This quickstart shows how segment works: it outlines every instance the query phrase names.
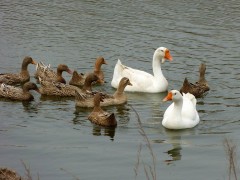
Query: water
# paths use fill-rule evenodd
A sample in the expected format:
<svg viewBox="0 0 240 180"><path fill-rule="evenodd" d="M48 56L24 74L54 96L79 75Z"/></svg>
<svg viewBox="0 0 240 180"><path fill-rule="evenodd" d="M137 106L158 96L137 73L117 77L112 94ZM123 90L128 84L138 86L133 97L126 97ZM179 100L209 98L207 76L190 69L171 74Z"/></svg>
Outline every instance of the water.
<svg viewBox="0 0 240 180"><path fill-rule="evenodd" d="M198 100L197 108L201 119L200 124L195 129L180 131L169 131L164 129L161 124L163 113L170 103L163 103L162 100L167 93L152 94L128 93L129 100L127 104L123 106L104 108L115 113L118 121L117 129L103 128L92 124L86 119L91 110L76 109L73 99L47 99L34 92L35 100L29 104L0 100L0 125L0 165L13 168L23 175L24 169L21 160L30 166L34 178L39 173L40 179L83 179L134 179L139 144L143 144L140 158L141 162L138 173L137 179L146 179L142 162L152 165L151 156L143 138L140 134L136 116L131 106L135 108L141 119L143 127L151 143L152 149L156 157L156 167L157 179L228 179L227 166L227 159L223 145L224 138L231 138L239 148L240 139L239 98L240 61L239 63L240 25L239 10L240 2L216 0L212 1L144 1L79 1L75 0L47 1L23 1L19 2L3 0L0 3L0 72L18 72L23 58L28 55L39 61L51 64L54 69L61 63L66 63L70 68L75 69L79 72L86 72L91 70L96 57L103 56L109 64L103 66L106 78L107 84L99 88L110 93L114 92L110 85L114 66L118 58L125 64L145 71L152 72L151 62L154 50L161 45L169 48L174 60L166 63L162 66L163 73L169 82L169 89L179 89L186 76L192 83L198 79L198 66L203 61L207 66L206 77L211 88L210 92L203 98ZM32 75L35 69L31 64L28 68ZM70 79L69 74L63 74L66 79Z"/></svg>

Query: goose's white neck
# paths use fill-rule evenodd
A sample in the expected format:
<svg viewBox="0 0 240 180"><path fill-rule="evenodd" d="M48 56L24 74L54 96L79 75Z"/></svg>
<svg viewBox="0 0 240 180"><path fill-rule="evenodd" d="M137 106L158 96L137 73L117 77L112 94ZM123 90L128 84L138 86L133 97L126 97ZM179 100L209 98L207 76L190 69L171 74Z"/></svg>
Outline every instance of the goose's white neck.
<svg viewBox="0 0 240 180"><path fill-rule="evenodd" d="M183 98L179 99L174 101L174 114L178 117L179 117L180 119L182 110L183 102Z"/></svg>
<svg viewBox="0 0 240 180"><path fill-rule="evenodd" d="M163 57L158 55L155 53L154 52L152 65L153 73L154 77L161 77L163 76L161 68L161 62Z"/></svg>

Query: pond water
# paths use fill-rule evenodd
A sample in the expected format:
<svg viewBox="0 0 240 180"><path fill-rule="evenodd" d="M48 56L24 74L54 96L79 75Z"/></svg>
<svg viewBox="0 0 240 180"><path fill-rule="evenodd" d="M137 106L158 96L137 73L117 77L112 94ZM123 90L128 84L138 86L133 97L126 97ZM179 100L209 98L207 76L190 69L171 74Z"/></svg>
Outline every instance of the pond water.
<svg viewBox="0 0 240 180"><path fill-rule="evenodd" d="M152 150L156 158L156 171L157 179L228 179L228 162L223 143L225 138L232 139L238 148L240 141L240 116L239 112L240 86L240 63L239 59L240 55L240 1L225 1L221 0L205 1L190 0L180 1L155 1L151 0L139 1L107 1L66 0L36 1L15 1L1 0L0 5L0 72L15 72L19 71L22 59L28 55L55 68L61 63L65 63L72 69L82 72L90 71L93 67L96 57L103 56L109 64L103 66L107 83L97 88L110 93L115 91L110 85L114 67L119 57L125 65L152 72L152 56L155 49L161 46L169 48L174 60L162 65L162 70L169 83L169 89L180 89L183 81L186 76L192 83L198 79L198 70L200 63L204 62L207 66L206 77L211 89L205 97L198 99L197 108L201 121L199 125L193 129L181 131L170 131L163 128L161 124L163 113L171 103L162 101L166 93L149 94L137 93L127 93L129 99L128 103L122 106L104 108L108 111L114 112L118 121L117 129L99 127L90 123L86 118L91 110L75 108L74 100L67 98L60 99L44 98L32 91L35 100L29 103L14 102L4 100L0 100L0 166L11 167L24 176L25 171L21 161L29 165L34 179L39 174L40 179L62 180L69 179L146 179L143 164L153 167L151 155L143 136L139 132L139 126L136 115L131 106L138 112L144 130L150 142ZM139 169L136 176L134 171L136 167L139 147L142 143ZM35 70L33 66L29 64L29 70L32 76ZM69 80L71 75L64 73L64 77ZM31 76L32 81L36 80Z"/></svg>

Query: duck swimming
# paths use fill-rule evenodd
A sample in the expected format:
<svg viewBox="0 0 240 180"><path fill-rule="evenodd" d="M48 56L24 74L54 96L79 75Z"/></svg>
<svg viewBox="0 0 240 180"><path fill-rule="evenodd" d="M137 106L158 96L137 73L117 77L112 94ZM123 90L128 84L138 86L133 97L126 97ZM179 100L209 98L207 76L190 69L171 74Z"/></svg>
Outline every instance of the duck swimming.
<svg viewBox="0 0 240 180"><path fill-rule="evenodd" d="M66 84L66 80L62 77L62 72L65 71L69 73L70 74L72 74L72 72L67 65L63 64L59 64L57 68L57 72L50 68L50 64L49 66L44 65L41 61L41 63L38 63L36 67L35 78L38 79L39 77L43 80L58 82Z"/></svg>
<svg viewBox="0 0 240 180"><path fill-rule="evenodd" d="M202 62L199 68L199 79L195 84L189 83L188 79L186 77L185 79L182 86L180 90L181 93L188 93L188 92L192 94L197 98L202 97L206 92L210 90L210 88L205 78L206 65L203 63Z"/></svg>
<svg viewBox="0 0 240 180"><path fill-rule="evenodd" d="M13 100L24 101L30 101L34 99L33 95L28 91L33 90L34 90L38 92L39 94L39 90L36 84L31 82L26 82L23 86L22 88L9 85L7 85L3 83L0 86L0 97L2 97Z"/></svg>
<svg viewBox="0 0 240 180"><path fill-rule="evenodd" d="M167 91L168 87L168 82L164 76L163 75L161 68L161 63L164 63L166 59L167 60L171 61L172 57L169 50L167 48L163 47L159 47L159 48L155 50L153 57L152 65L153 71L153 75L148 73L141 70L131 68L126 66L122 64L120 60L116 63L114 70L113 77L111 83L112 87L117 88L122 77L125 77L130 78L129 79L132 84L132 86L127 86L124 91L141 92L154 93L163 92Z"/></svg>
<svg viewBox="0 0 240 180"><path fill-rule="evenodd" d="M100 79L96 76L96 75L92 73L93 74L89 74L85 81L84 85L81 89L75 86L61 83L59 82L52 82L44 80L40 78L39 77L39 81L41 85L40 89L40 93L43 95L54 96L73 97L76 95L75 91L78 91L82 93L91 92L92 90L92 83Z"/></svg>
<svg viewBox="0 0 240 180"><path fill-rule="evenodd" d="M94 108L93 110L88 117L88 118L92 123L103 126L108 126L113 127L117 126L117 121L116 121L114 113L110 113L103 110L102 109L99 103L104 101L104 97L99 93L96 93L96 94L93 100L94 102Z"/></svg>
<svg viewBox="0 0 240 180"><path fill-rule="evenodd" d="M36 65L37 63L36 61L31 58L31 57L28 56L24 58L22 63L21 72L17 74L9 73L4 73L0 74L0 83L4 83L10 85L18 84L23 83L24 83L30 80L30 75L28 70L28 66L29 64L33 64Z"/></svg>
<svg viewBox="0 0 240 180"><path fill-rule="evenodd" d="M104 98L104 101L101 101L100 104L102 106L118 105L123 104L127 102L127 97L125 93L124 92L125 87L128 85L132 85L128 78L124 77L125 78L122 78L116 91L113 95L110 95L105 93L101 93L101 94ZM87 93L83 94L77 91L76 90L75 103L76 101L76 106L81 107L94 107L94 103L93 98L94 100L95 93Z"/></svg>
<svg viewBox="0 0 240 180"><path fill-rule="evenodd" d="M182 96L179 91L175 90L171 90L168 94L163 100L164 101L168 101L172 100L173 102L166 110L163 117L162 124L165 128L170 129L183 129L192 128L196 126L200 121L200 119L198 113L196 109L196 99L193 94L187 93L186 95L184 92Z"/></svg>
<svg viewBox="0 0 240 180"><path fill-rule="evenodd" d="M80 74L75 70L74 69L72 77L69 82L70 85L79 86L83 86L85 81L85 79L84 74Z"/></svg>
<svg viewBox="0 0 240 180"><path fill-rule="evenodd" d="M72 77L70 81L69 82L70 85L80 86L84 86L83 85L87 76L91 73L93 73L99 77L99 80L96 82L99 84L104 84L105 80L104 82L104 73L101 68L101 67L103 64L107 64L106 60L102 57L101 56L96 59L94 68L93 72L88 72L84 74L78 74L76 70Z"/></svg>

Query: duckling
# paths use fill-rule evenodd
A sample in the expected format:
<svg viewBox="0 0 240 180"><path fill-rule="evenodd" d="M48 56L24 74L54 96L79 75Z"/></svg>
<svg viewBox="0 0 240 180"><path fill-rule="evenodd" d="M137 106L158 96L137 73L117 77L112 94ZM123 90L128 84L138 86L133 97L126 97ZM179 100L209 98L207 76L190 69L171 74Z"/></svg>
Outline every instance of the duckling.
<svg viewBox="0 0 240 180"><path fill-rule="evenodd" d="M34 90L38 92L39 94L39 90L36 84L32 82L26 82L23 86L22 88L9 85L2 83L0 87L0 97L8 98L9 99L13 100L26 101L30 101L34 99L33 95L28 91L33 90Z"/></svg>
<svg viewBox="0 0 240 180"><path fill-rule="evenodd" d="M103 57L98 57L95 62L95 64L93 72L95 74L99 77L99 80L96 82L99 84L104 84L105 80L104 82L104 74L102 70L101 69L102 64L107 64L107 63ZM72 77L72 78L69 82L70 85L81 86L83 86L84 82L85 82L85 78L90 74L89 72L85 74L79 74L76 72L75 72Z"/></svg>
<svg viewBox="0 0 240 180"><path fill-rule="evenodd" d="M180 90L181 93L188 93L188 92L192 94L197 98L201 97L205 94L204 93L210 90L210 88L205 78L206 65L203 63L202 63L199 68L199 72L200 74L199 79L195 84L189 83L189 82L186 77L185 79L182 86Z"/></svg>
<svg viewBox="0 0 240 180"><path fill-rule="evenodd" d="M91 92L92 90L92 86L91 84L99 79L96 75L92 73L93 74L89 74L85 81L84 85L81 89L75 86L71 85L64 84L59 82L52 82L44 80L40 78L39 77L39 81L41 85L40 89L40 93L43 95L54 96L74 97L75 95L75 91L78 91L82 93Z"/></svg>
<svg viewBox="0 0 240 180"><path fill-rule="evenodd" d="M117 126L117 121L116 121L114 113L110 113L105 111L101 109L100 102L100 101L102 102L104 101L104 97L99 93L95 93L97 94L94 97L94 108L93 110L88 117L89 120L93 123L98 124L96 125L107 126L113 126L113 127Z"/></svg>
<svg viewBox="0 0 240 180"><path fill-rule="evenodd" d="M113 95L105 94L107 93L102 93L102 96L104 96L104 101L100 103L102 107L103 106L118 105L123 104L127 102L127 97L125 93L124 92L125 87L128 85L132 85L128 78L124 77L121 80L117 89ZM76 102L76 106L83 107L94 107L94 100L93 102L94 97L94 93L90 93L82 94L80 92L76 91L75 102Z"/></svg>
<svg viewBox="0 0 240 180"><path fill-rule="evenodd" d="M31 57L28 56L24 58L22 63L21 72L17 74L8 73L4 73L0 74L0 83L4 83L10 85L18 84L23 83L24 83L30 80L30 75L28 69L27 69L29 64L33 64L36 65L37 63L36 61L31 58Z"/></svg>
<svg viewBox="0 0 240 180"><path fill-rule="evenodd" d="M41 62L42 63L38 63L36 67L35 78L38 79L39 77L43 80L58 82L66 84L66 80L62 77L62 72L65 71L69 73L70 74L72 74L72 72L67 65L63 64L59 64L57 68L57 72L50 68L50 65L47 66L45 65Z"/></svg>

